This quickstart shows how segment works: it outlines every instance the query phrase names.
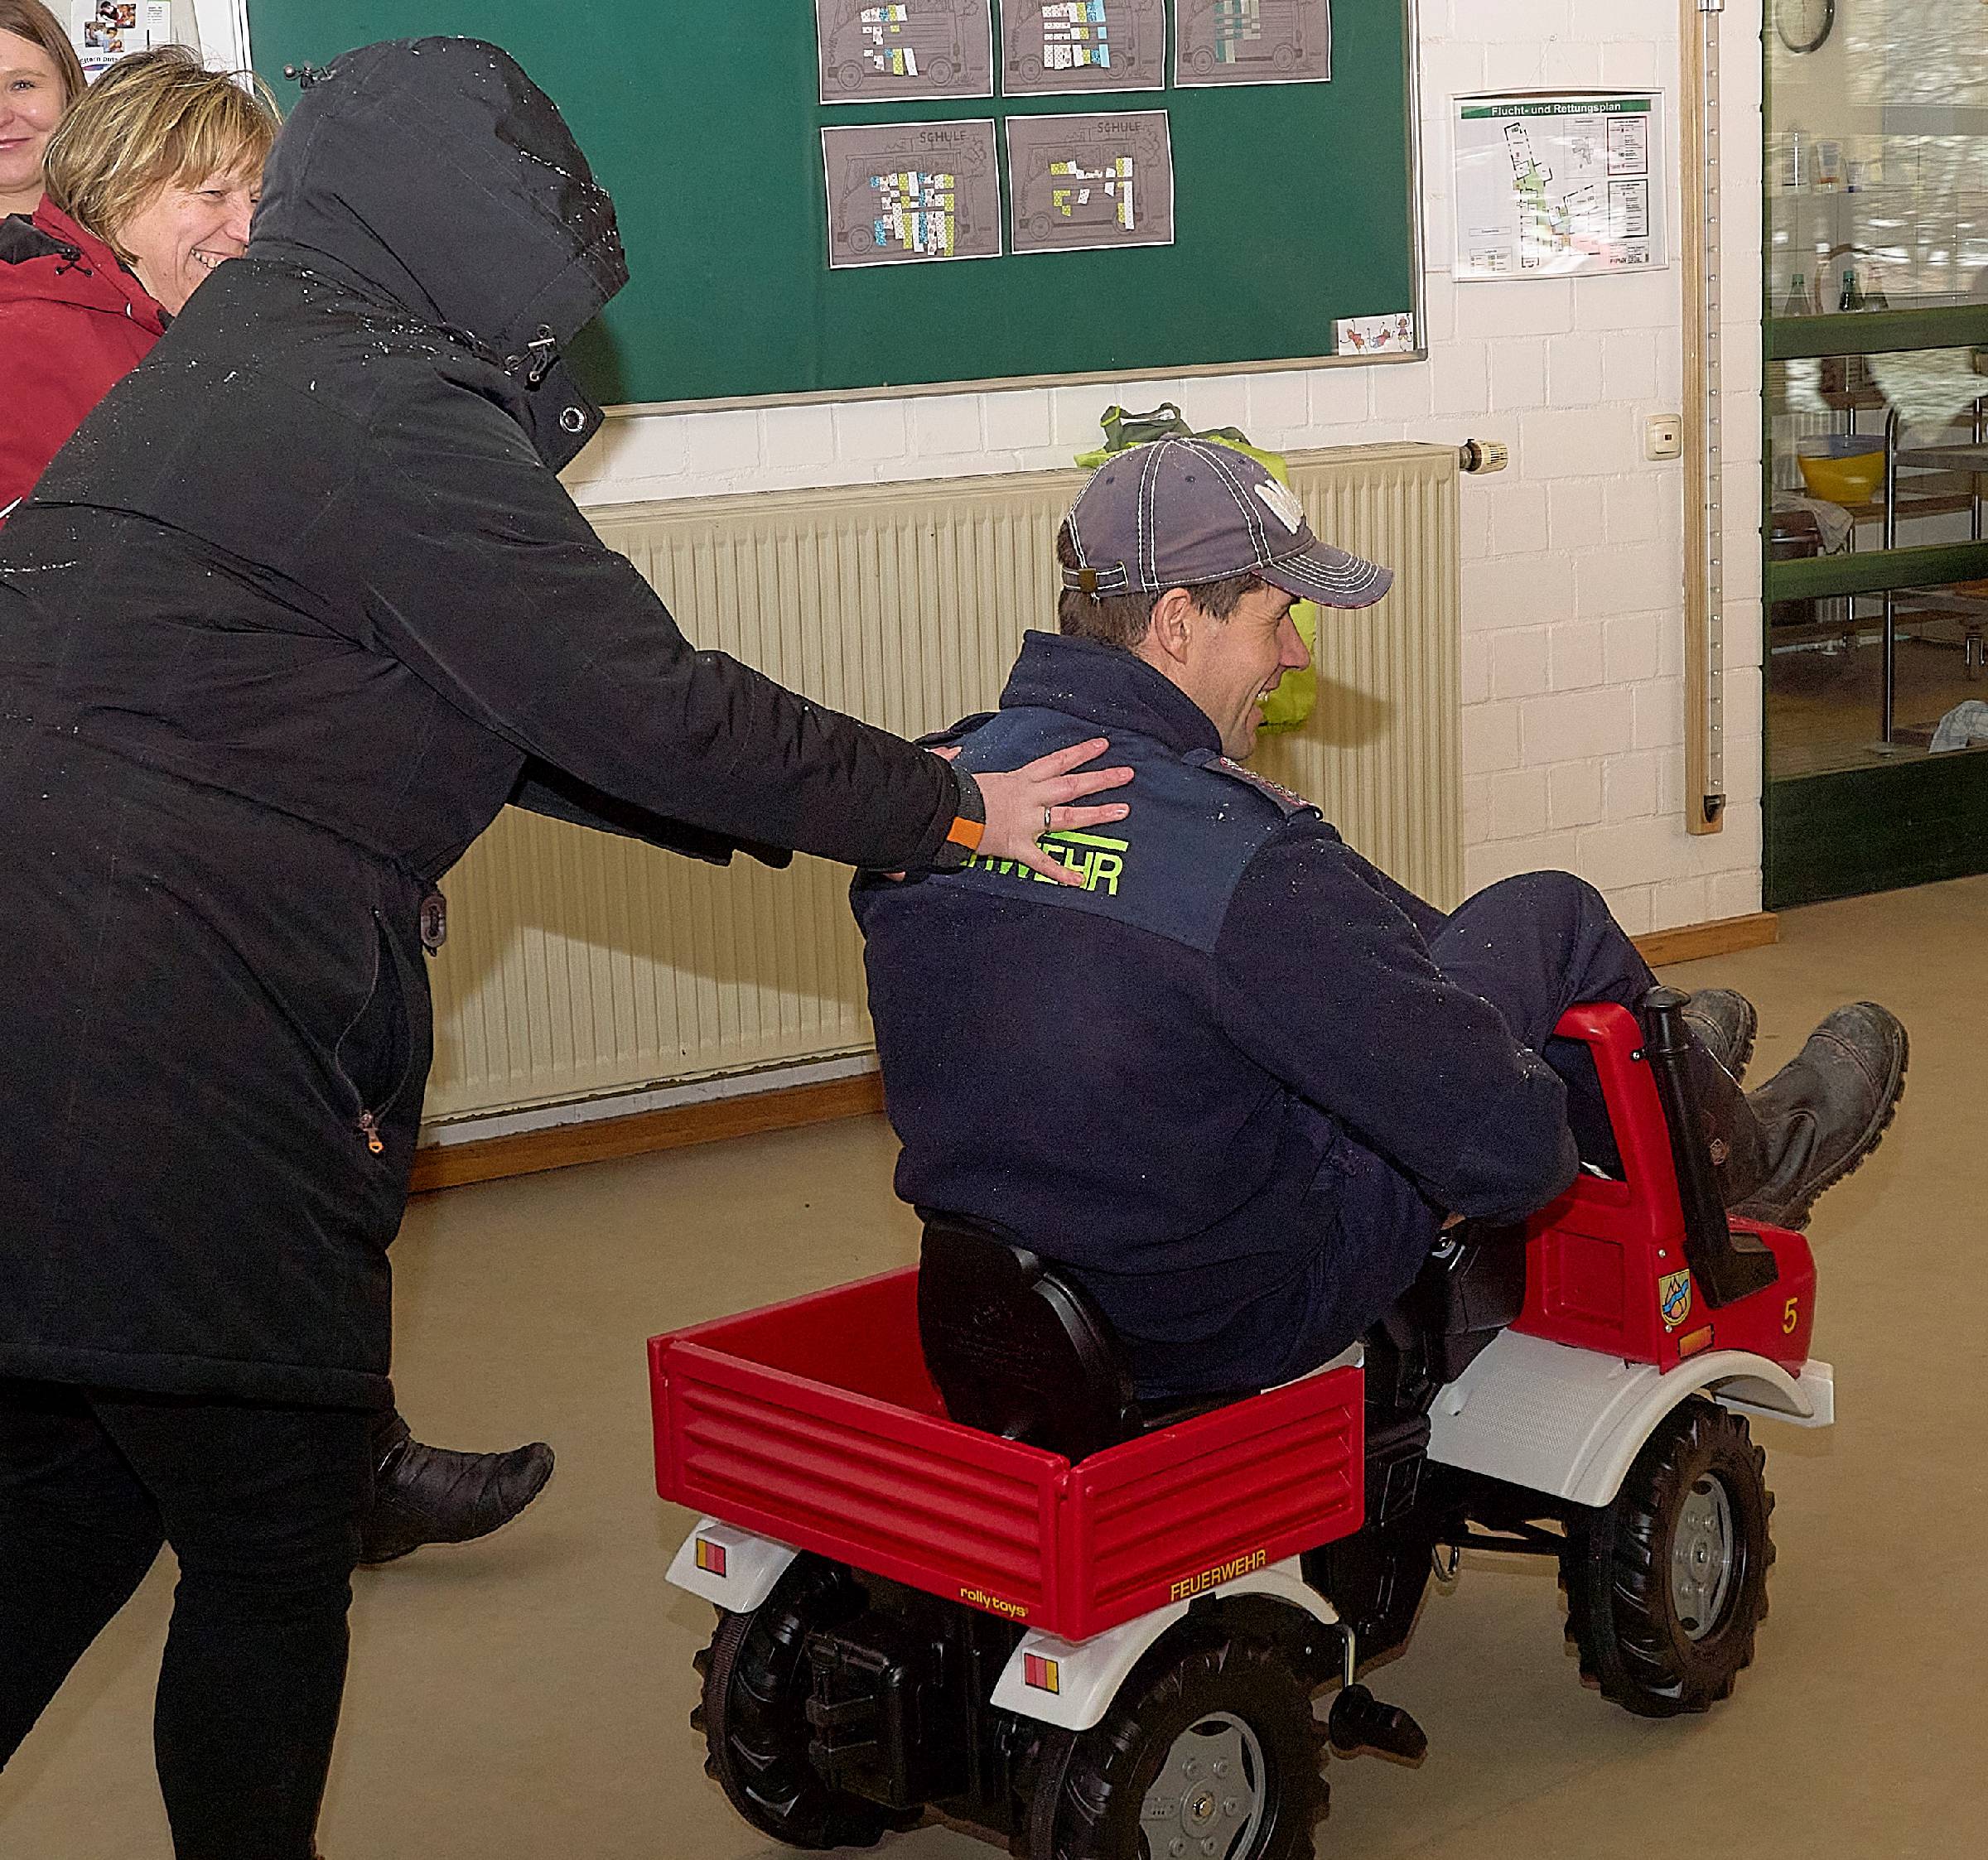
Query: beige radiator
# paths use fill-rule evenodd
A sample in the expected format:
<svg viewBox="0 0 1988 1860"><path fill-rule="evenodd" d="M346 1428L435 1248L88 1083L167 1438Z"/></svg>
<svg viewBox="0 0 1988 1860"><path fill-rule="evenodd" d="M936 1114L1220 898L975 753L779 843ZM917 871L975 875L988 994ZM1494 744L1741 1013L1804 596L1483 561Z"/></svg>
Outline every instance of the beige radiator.
<svg viewBox="0 0 1988 1860"><path fill-rule="evenodd" d="M426 1111L432 1122L457 1120L859 1052L868 1043L858 942L846 902L847 872L805 858L782 874L742 860L723 870L557 822L507 812L449 877L451 938L433 966L437 1048ZM1055 528L1085 475L1071 471L615 507L595 518L602 539L631 558L699 644L724 649L823 702L907 735L992 706L1025 628L1054 625ZM1300 732L1265 744L1256 765L1320 802L1351 842L1426 897L1453 902L1461 889L1456 455L1445 447L1393 446L1293 455L1292 477L1320 534L1397 568L1396 589L1376 610L1323 617L1318 711Z"/></svg>

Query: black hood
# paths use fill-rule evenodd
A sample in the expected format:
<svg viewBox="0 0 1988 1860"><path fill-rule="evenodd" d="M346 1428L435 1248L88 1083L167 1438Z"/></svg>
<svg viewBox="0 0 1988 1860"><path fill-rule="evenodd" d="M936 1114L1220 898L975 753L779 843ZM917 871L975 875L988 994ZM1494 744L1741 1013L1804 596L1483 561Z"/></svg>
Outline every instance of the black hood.
<svg viewBox="0 0 1988 1860"><path fill-rule="evenodd" d="M249 254L324 267L451 333L470 337L526 387L528 422L541 454L555 465L572 456L600 420L557 362L558 351L618 292L628 277L612 205L552 101L501 49L470 39L434 37L366 46L312 73L268 160Z"/></svg>

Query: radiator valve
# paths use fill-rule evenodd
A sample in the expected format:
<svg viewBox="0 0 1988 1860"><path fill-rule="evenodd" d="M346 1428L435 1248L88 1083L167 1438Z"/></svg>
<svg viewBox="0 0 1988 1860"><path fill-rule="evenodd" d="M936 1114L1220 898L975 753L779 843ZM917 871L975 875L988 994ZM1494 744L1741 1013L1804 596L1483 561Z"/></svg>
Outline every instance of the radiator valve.
<svg viewBox="0 0 1988 1860"><path fill-rule="evenodd" d="M1460 470L1466 474L1480 475L1504 470L1509 463L1509 450L1503 442L1472 439L1464 442L1460 450Z"/></svg>

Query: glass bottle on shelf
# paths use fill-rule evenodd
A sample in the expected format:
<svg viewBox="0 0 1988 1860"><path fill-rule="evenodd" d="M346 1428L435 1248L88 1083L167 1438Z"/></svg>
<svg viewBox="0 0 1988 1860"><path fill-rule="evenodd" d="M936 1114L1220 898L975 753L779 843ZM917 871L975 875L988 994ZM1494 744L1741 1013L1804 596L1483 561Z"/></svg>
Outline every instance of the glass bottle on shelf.
<svg viewBox="0 0 1988 1860"><path fill-rule="evenodd" d="M1855 267L1846 268L1842 275L1842 285L1837 309L1843 312L1856 312L1866 307Z"/></svg>
<svg viewBox="0 0 1988 1860"><path fill-rule="evenodd" d="M1798 272L1794 275L1791 287L1783 306L1782 315L1788 316L1803 316L1814 314L1817 307L1808 287L1806 274Z"/></svg>

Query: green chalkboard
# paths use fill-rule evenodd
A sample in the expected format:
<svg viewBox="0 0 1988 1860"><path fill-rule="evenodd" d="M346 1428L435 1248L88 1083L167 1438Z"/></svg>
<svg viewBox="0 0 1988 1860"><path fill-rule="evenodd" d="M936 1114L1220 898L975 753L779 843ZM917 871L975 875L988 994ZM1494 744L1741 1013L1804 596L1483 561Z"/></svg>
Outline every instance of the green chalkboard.
<svg viewBox="0 0 1988 1860"><path fill-rule="evenodd" d="M649 4L554 4L552 0L248 0L253 61L287 102L297 94L281 72L377 39L436 33L472 34L502 44L557 100L616 204L633 277L575 358L589 388L606 402L688 402L1020 379L1190 370L1330 355L1337 319L1396 315L1416 302L1411 38L1405 0L1334 0L1331 82L1176 88L1153 93L833 106L820 104L813 0L649 0ZM1135 249L1046 253L830 271L821 130L829 125L1156 109L1169 112L1175 171L1175 243Z"/></svg>

